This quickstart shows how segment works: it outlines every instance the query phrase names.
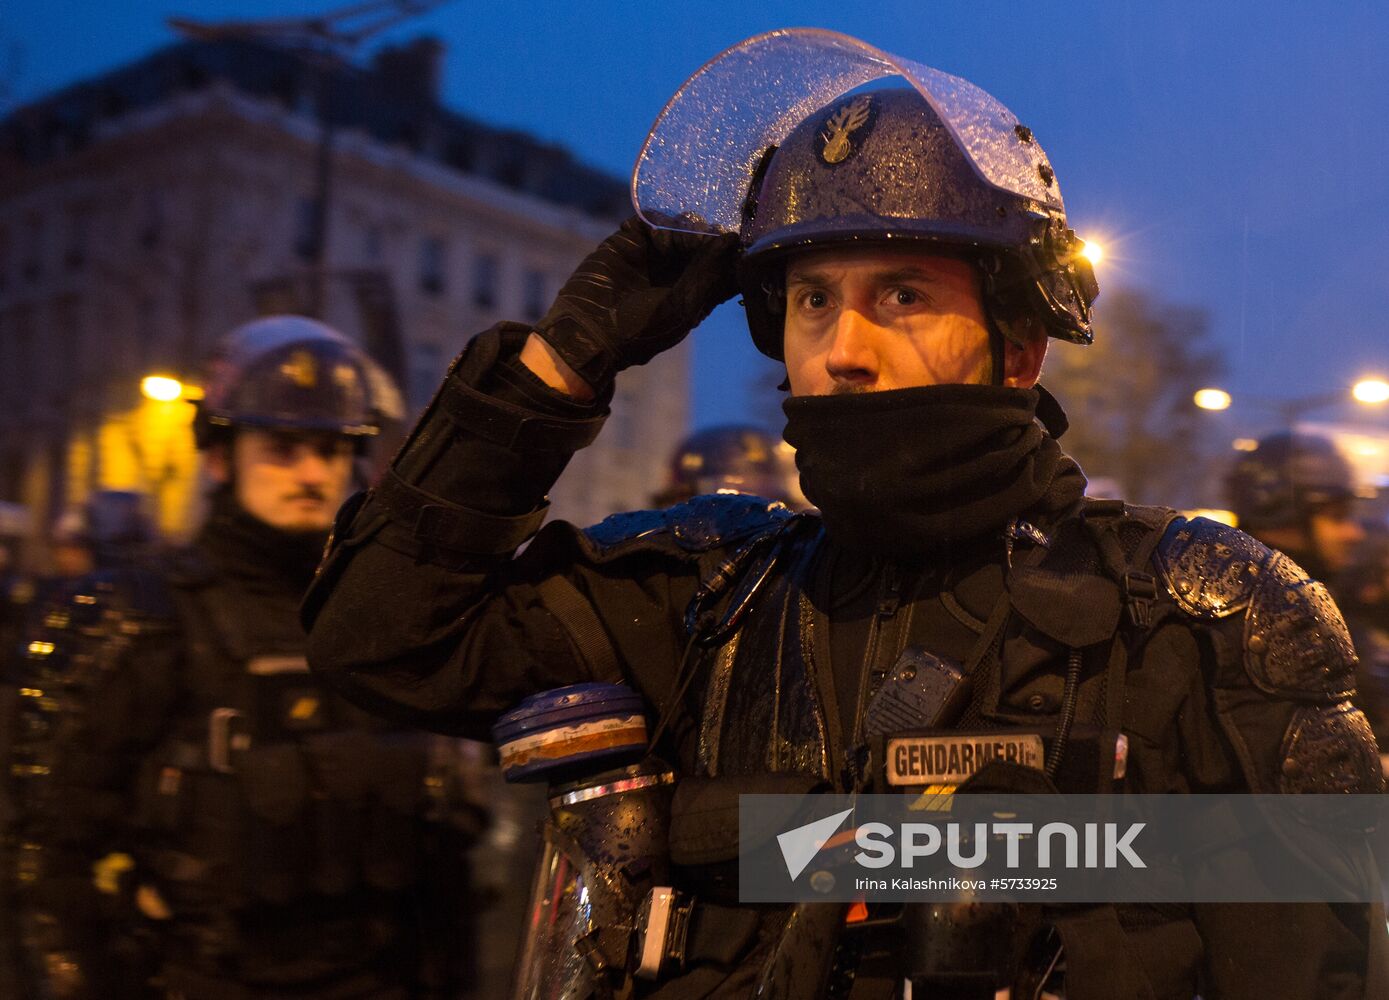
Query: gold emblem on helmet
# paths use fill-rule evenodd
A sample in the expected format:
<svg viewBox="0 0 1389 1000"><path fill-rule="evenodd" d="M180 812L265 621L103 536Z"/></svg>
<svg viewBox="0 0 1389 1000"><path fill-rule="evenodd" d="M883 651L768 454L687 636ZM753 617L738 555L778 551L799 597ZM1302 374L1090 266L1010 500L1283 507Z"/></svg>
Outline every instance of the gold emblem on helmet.
<svg viewBox="0 0 1389 1000"><path fill-rule="evenodd" d="M846 159L853 150L849 135L867 123L871 108L871 98L867 95L862 95L837 110L827 119L822 134L825 143L820 155L827 164L837 164Z"/></svg>
<svg viewBox="0 0 1389 1000"><path fill-rule="evenodd" d="M306 350L297 350L290 357L281 367L281 372L295 384L301 388L310 389L315 387L318 379L317 362L311 353Z"/></svg>
<svg viewBox="0 0 1389 1000"><path fill-rule="evenodd" d="M332 376L334 383L343 390L349 392L355 389L358 379L357 370L350 364L343 363L334 366Z"/></svg>

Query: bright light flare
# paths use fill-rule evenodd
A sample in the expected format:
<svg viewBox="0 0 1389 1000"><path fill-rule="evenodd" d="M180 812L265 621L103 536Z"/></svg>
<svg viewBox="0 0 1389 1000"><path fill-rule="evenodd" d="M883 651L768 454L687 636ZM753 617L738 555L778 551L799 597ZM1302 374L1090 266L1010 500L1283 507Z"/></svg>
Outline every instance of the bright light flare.
<svg viewBox="0 0 1389 1000"><path fill-rule="evenodd" d="M1216 411L1228 409L1231 404L1231 397L1229 393L1221 389L1208 387L1200 389L1193 394L1193 401L1197 407L1207 410Z"/></svg>
<svg viewBox="0 0 1389 1000"><path fill-rule="evenodd" d="M1372 405L1382 404L1389 401L1389 383L1381 378L1366 378L1356 383L1352 390L1353 399L1363 404Z"/></svg>
<svg viewBox="0 0 1389 1000"><path fill-rule="evenodd" d="M1104 252L1103 248L1099 243L1089 240L1084 240L1081 254L1089 260L1092 266L1100 263L1104 257Z"/></svg>
<svg viewBox="0 0 1389 1000"><path fill-rule="evenodd" d="M172 402L177 400L184 394L184 385L178 380L172 377L151 375L143 378L141 382L141 392L146 398L161 402Z"/></svg>

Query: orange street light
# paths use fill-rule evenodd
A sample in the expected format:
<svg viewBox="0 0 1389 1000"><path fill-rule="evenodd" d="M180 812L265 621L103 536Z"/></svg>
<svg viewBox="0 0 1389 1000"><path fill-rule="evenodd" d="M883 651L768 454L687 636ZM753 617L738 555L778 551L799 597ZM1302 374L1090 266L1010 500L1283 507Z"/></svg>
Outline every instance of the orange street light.
<svg viewBox="0 0 1389 1000"><path fill-rule="evenodd" d="M141 392L146 398L160 402L174 402L184 395L184 385L178 379L166 376L151 375L143 378L141 382Z"/></svg>

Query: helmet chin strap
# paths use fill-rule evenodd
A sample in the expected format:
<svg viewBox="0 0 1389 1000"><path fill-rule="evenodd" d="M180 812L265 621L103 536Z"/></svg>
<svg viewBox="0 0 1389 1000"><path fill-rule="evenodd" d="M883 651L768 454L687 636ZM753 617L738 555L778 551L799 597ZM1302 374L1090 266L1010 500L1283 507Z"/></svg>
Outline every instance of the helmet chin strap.
<svg viewBox="0 0 1389 1000"><path fill-rule="evenodd" d="M990 384L999 387L1004 386L1005 360L1004 336L990 317L988 325L991 367L990 376Z"/></svg>

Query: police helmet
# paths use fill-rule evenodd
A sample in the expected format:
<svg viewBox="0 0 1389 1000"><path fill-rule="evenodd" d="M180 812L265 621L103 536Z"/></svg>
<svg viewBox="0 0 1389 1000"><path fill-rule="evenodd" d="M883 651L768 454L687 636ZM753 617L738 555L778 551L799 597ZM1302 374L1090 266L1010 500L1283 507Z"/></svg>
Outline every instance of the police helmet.
<svg viewBox="0 0 1389 1000"><path fill-rule="evenodd" d="M1324 505L1353 498L1356 494L1351 467L1334 443L1324 436L1286 432L1279 432L1259 440L1254 450L1242 453L1230 471L1227 481L1229 502L1242 528L1253 531L1304 526L1311 514Z"/></svg>
<svg viewBox="0 0 1389 1000"><path fill-rule="evenodd" d="M242 427L330 432L362 439L378 433L384 419L398 419L404 414L400 394L391 379L360 347L326 324L303 316L281 315L262 318L239 327L226 336L215 350L193 428L199 449L214 442L219 431Z"/></svg>
<svg viewBox="0 0 1389 1000"><path fill-rule="evenodd" d="M1068 227L1056 175L1032 132L994 98L968 82L832 32L798 28L754 37L722 54L691 77L662 112L638 159L632 187L639 212L653 225L704 232L739 232L745 251L739 267L751 332L758 349L772 358L782 359L783 266L786 255L799 249L845 244L927 246L934 252L964 258L978 267L987 313L996 333L1022 344L1033 316L1051 336L1082 344L1092 341L1091 306L1099 291L1083 242ZM907 86L883 87L880 82L894 76ZM735 206L730 191L743 192Z"/></svg>
<svg viewBox="0 0 1389 1000"><path fill-rule="evenodd" d="M655 500L662 507L700 495L724 492L746 493L790 503L796 497L794 469L783 442L762 429L748 425L723 425L702 430L685 439L678 447L672 459L666 486Z"/></svg>
<svg viewBox="0 0 1389 1000"><path fill-rule="evenodd" d="M776 149L768 151L766 167L750 192L742 234L745 250L740 269L752 336L763 353L780 360L784 303L781 266L788 252L848 243L927 247L944 255L964 257L978 267L989 317L1004 335L1021 344L1026 334L1016 326L1018 315L1038 316L1050 335L1082 344L1091 341L1090 306L1099 291L1088 260L1079 254L1083 244L1066 225L1064 214L1040 212L1028 199L982 182L936 113L913 88L897 88L850 95L806 118Z"/></svg>
<svg viewBox="0 0 1389 1000"><path fill-rule="evenodd" d="M157 534L149 497L141 492L120 490L103 490L92 493L83 503L67 508L55 521L51 534L51 544L90 548L96 555L98 562L135 552L157 540Z"/></svg>

